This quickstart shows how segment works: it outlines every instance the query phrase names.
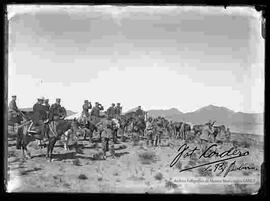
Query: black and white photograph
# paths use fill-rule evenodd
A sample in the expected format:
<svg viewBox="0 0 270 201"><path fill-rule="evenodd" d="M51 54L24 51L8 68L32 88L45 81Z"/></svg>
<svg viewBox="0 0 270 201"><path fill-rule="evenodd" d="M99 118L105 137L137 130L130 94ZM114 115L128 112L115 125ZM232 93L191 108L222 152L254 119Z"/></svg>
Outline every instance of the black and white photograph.
<svg viewBox="0 0 270 201"><path fill-rule="evenodd" d="M6 192L100 193L175 194L257 194L262 185L262 165L264 161L264 150L265 30L265 20L260 12L252 6L225 6L137 5L22 5L11 4L7 6L6 55L6 98L5 102L6 128L5 136Z"/></svg>

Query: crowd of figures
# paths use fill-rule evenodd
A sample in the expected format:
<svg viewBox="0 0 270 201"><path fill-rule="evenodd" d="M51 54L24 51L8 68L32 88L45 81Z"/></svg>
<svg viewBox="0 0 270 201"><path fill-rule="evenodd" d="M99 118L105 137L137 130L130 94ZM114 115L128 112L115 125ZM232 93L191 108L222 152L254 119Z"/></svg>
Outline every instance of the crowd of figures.
<svg viewBox="0 0 270 201"><path fill-rule="evenodd" d="M230 130L223 125L218 126L214 125L216 123L210 121L204 124L199 125L195 125L185 122L178 122L172 121L160 116L155 118L148 116L147 112L143 111L140 105L136 111L134 111L122 114L122 106L118 102L116 107L114 103L104 112L100 113L105 109L100 103L96 102L94 108L88 100L83 103L81 116L77 118L71 119L66 118L66 109L60 105L60 99L56 99L56 103L51 106L43 98L39 98L37 103L33 107L33 111L28 112L18 110L16 103L16 97L15 95L9 105L9 118L8 116L9 125L16 125L17 137L17 149L22 149L23 155L25 155L25 151L31 157L27 147L30 141L34 139L41 140L45 142L48 141L47 152L46 157L52 158L53 149L56 141L64 138L65 148L68 149L70 140L77 141L81 135L85 141L88 138L90 144L95 143L101 143L104 160L106 157L106 153L108 150L113 158L115 156L114 149L114 145L120 141L124 142L129 141L133 142L146 141L147 146L160 146L162 139L178 139L186 141L196 141L203 145L214 142L217 143L222 143L230 141ZM98 139L93 137L98 135Z"/></svg>

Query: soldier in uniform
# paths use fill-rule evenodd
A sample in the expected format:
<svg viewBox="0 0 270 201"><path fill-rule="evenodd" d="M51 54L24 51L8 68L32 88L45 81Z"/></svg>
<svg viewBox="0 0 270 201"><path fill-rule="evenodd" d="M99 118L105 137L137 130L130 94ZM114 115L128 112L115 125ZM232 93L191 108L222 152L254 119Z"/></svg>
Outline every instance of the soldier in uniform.
<svg viewBox="0 0 270 201"><path fill-rule="evenodd" d="M44 97L40 97L42 98L38 98L37 103L34 104L33 109L32 122L29 127L28 132L35 132L37 131L32 131L32 126L35 126L39 128L41 135L45 136L45 125L44 123L47 119L46 107L44 105Z"/></svg>
<svg viewBox="0 0 270 201"><path fill-rule="evenodd" d="M17 106L16 101L16 96L14 95L13 94L12 99L9 104L9 111L8 109L9 113L11 113L13 117L15 117L19 116L19 112L20 112Z"/></svg>
<svg viewBox="0 0 270 201"><path fill-rule="evenodd" d="M15 124L20 124L22 119L20 117L20 112L17 106L16 101L16 97L17 96L13 95L8 107L8 117L9 121L11 120L14 124L15 127L17 125ZM21 139L20 132L17 131L16 148L16 149L20 149L21 147ZM15 131L14 127L13 128Z"/></svg>
<svg viewBox="0 0 270 201"><path fill-rule="evenodd" d="M231 137L231 133L229 128L228 127L225 134L226 140L227 144L229 142Z"/></svg>
<svg viewBox="0 0 270 201"><path fill-rule="evenodd" d="M155 141L155 145L156 147L159 143L160 146L161 142L161 136L163 132L163 128L162 119L160 118L158 118L156 122L156 126L157 130L156 128Z"/></svg>
<svg viewBox="0 0 270 201"><path fill-rule="evenodd" d="M107 123L106 127L103 130L101 134L101 138L103 154L104 159L106 159L106 152L109 151L110 151L112 158L116 157L115 156L114 145L112 133L112 128L110 123Z"/></svg>
<svg viewBox="0 0 270 201"><path fill-rule="evenodd" d="M50 108L49 99L45 99L44 104L48 111L50 110Z"/></svg>
<svg viewBox="0 0 270 201"><path fill-rule="evenodd" d="M90 102L87 100L85 100L83 106L82 105L83 111L83 115L88 118L89 116L89 109L92 109L92 105L91 102Z"/></svg>
<svg viewBox="0 0 270 201"><path fill-rule="evenodd" d="M66 115L66 111L64 107L62 107L60 103L61 103L61 99L59 98L57 98L56 101L56 103L52 104L50 108L50 112L49 119L51 121L59 120L60 119L64 119Z"/></svg>
<svg viewBox="0 0 270 201"><path fill-rule="evenodd" d="M100 117L100 111L104 110L104 108L100 103L96 102L94 107L92 108L91 113L91 118L95 123L95 125L98 121L99 123Z"/></svg>
<svg viewBox="0 0 270 201"><path fill-rule="evenodd" d="M143 117L144 116L144 112L141 108L141 106L138 106L138 109L136 111L136 115L139 117Z"/></svg>
<svg viewBox="0 0 270 201"><path fill-rule="evenodd" d="M119 102L118 104L117 102L117 105L115 109L115 113L117 118L119 118L122 113L122 107Z"/></svg>
<svg viewBox="0 0 270 201"><path fill-rule="evenodd" d="M116 115L115 109L116 111L115 105L113 102L112 105L107 109L108 119L110 120L114 118L115 118L115 113Z"/></svg>
<svg viewBox="0 0 270 201"><path fill-rule="evenodd" d="M149 117L146 123L146 133L147 139L146 143L148 147L149 143L150 140L152 147L154 144L154 140L153 136L154 134L154 130L153 121L151 117Z"/></svg>

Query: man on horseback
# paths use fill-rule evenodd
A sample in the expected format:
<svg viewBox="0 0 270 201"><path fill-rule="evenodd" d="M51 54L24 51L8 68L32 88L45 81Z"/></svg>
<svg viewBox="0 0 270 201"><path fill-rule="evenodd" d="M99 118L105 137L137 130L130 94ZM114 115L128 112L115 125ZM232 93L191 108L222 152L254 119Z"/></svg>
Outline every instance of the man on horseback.
<svg viewBox="0 0 270 201"><path fill-rule="evenodd" d="M104 108L100 103L96 102L94 107L92 108L91 113L91 118L95 123L95 124L99 122L100 118L100 111L104 110Z"/></svg>
<svg viewBox="0 0 270 201"><path fill-rule="evenodd" d="M92 109L92 105L91 102L90 102L87 100L85 100L83 105L82 108L83 108L82 117L84 124L86 124L88 119L90 115L89 114L89 109Z"/></svg>
<svg viewBox="0 0 270 201"><path fill-rule="evenodd" d="M9 104L9 108L8 112L12 114L12 116L16 117L19 116L19 112L20 112L17 106L16 101L16 95L14 95L13 94L12 99Z"/></svg>
<svg viewBox="0 0 270 201"><path fill-rule="evenodd" d="M49 115L49 119L50 125L48 126L52 126L51 129L52 131L53 129L53 133L55 133L56 127L56 122L60 121L58 120L63 120L65 118L67 114L65 108L61 106L61 100L62 99L58 98L56 99L56 103L52 104L50 108Z"/></svg>
<svg viewBox="0 0 270 201"><path fill-rule="evenodd" d="M116 117L115 116L116 112L115 113L116 110L115 105L113 102L112 104L107 110L108 119L112 119Z"/></svg>
<svg viewBox="0 0 270 201"><path fill-rule="evenodd" d="M122 113L122 106L120 106L120 103L117 103L117 105L115 109L115 114L118 119Z"/></svg>
<svg viewBox="0 0 270 201"><path fill-rule="evenodd" d="M82 105L83 111L83 115L88 118L89 116L89 109L92 109L92 105L91 102L90 102L87 100L85 100L83 106Z"/></svg>
<svg viewBox="0 0 270 201"><path fill-rule="evenodd" d="M40 97L42 98L38 98L37 104L36 102L33 107L32 124L31 122L29 129L28 127L28 132L31 133L41 133L41 135L45 136L45 124L47 120L47 110L46 106L42 105L44 104L44 97ZM33 127L39 130L32 130L32 126Z"/></svg>
<svg viewBox="0 0 270 201"><path fill-rule="evenodd" d="M141 106L138 106L138 109L136 110L136 114L139 118L144 117L145 113L141 108Z"/></svg>

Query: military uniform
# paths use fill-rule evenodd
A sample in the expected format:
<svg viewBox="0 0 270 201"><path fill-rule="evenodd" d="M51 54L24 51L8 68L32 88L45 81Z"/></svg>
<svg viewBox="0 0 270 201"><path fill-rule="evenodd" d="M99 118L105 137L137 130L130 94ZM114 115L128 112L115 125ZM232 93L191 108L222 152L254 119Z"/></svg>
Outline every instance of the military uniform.
<svg viewBox="0 0 270 201"><path fill-rule="evenodd" d="M117 105L115 109L115 112L116 116L120 117L119 116L121 115L122 111L122 107L118 105Z"/></svg>
<svg viewBox="0 0 270 201"><path fill-rule="evenodd" d="M156 146L161 143L161 136L163 132L162 124L162 120L160 118L158 121L157 119L156 126L157 130L156 128L155 141L155 146Z"/></svg>
<svg viewBox="0 0 270 201"><path fill-rule="evenodd" d="M144 116L144 111L140 109L138 109L136 110L136 114L139 118L140 117Z"/></svg>
<svg viewBox="0 0 270 201"><path fill-rule="evenodd" d="M101 136L102 148L104 157L106 157L106 152L109 151L110 151L112 157L115 157L114 145L112 131L111 129L107 127L108 128L103 129L102 134L101 132Z"/></svg>
<svg viewBox="0 0 270 201"><path fill-rule="evenodd" d="M22 119L21 119L19 114L19 110L16 104L16 101L15 100L11 100L9 104L8 113L8 121L10 121L16 123L20 123Z"/></svg>
<svg viewBox="0 0 270 201"><path fill-rule="evenodd" d="M18 108L15 100L11 100L9 104L9 112L16 114L20 111L19 110Z"/></svg>
<svg viewBox="0 0 270 201"><path fill-rule="evenodd" d="M34 103L33 109L32 122L29 127L28 132L34 132L39 133L39 132L44 136L46 130L44 122L47 118L47 114L46 110L47 110L45 106L38 102L35 105ZM35 131L32 130L32 126L34 126L35 130Z"/></svg>
<svg viewBox="0 0 270 201"><path fill-rule="evenodd" d="M115 118L115 113L116 115L115 109L116 108L112 106L107 109L108 118L111 119Z"/></svg>
<svg viewBox="0 0 270 201"><path fill-rule="evenodd" d="M89 109L92 109L92 107L91 103L87 102L88 103L84 103L82 109L83 107L83 115L85 115L85 117L89 117Z"/></svg>
<svg viewBox="0 0 270 201"><path fill-rule="evenodd" d="M147 139L146 144L149 145L149 141L150 141L152 146L154 145L154 135L153 137L154 133L154 127L152 122L148 121L146 123L146 133Z"/></svg>
<svg viewBox="0 0 270 201"><path fill-rule="evenodd" d="M100 111L104 109L103 106L97 106L97 105L93 107L91 111L91 119L94 123L95 124L99 122L100 120Z"/></svg>
<svg viewBox="0 0 270 201"><path fill-rule="evenodd" d="M66 116L66 112L64 108L60 106L62 105L55 103L51 105L50 109L50 113L49 117L50 121L58 120L60 119L62 115Z"/></svg>

